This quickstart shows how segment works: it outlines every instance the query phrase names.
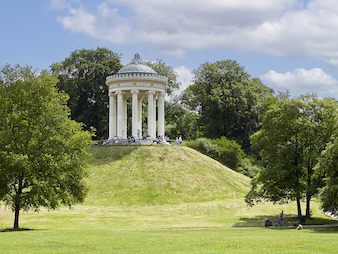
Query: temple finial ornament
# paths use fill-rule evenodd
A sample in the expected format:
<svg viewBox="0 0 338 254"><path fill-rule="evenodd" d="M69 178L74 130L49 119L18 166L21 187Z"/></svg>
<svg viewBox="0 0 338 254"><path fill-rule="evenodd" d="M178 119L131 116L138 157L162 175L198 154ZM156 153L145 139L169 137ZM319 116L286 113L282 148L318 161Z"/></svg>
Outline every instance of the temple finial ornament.
<svg viewBox="0 0 338 254"><path fill-rule="evenodd" d="M140 57L140 56L137 52L134 56L134 57L131 62L131 64L144 64L144 63Z"/></svg>

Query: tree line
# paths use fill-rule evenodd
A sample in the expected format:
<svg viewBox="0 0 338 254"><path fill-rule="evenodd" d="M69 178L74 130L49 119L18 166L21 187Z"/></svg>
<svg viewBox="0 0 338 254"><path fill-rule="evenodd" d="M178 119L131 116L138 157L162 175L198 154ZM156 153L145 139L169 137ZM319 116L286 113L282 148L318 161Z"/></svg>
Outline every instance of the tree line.
<svg viewBox="0 0 338 254"><path fill-rule="evenodd" d="M302 214L300 202L306 199L306 216L311 216L310 199L317 195L321 197L323 210L337 213L338 195L338 180L337 101L333 98L320 98L312 94L294 97L285 92L277 94L258 79L250 76L240 64L233 60L225 60L212 63L206 62L195 70L193 83L180 96L173 96L173 92L180 86L173 68L159 59L156 63L147 63L158 73L168 77L169 83L166 91L170 98L165 104L166 135L172 138L181 135L187 140L190 147L205 153L226 165L253 178L250 191L246 197L246 202L251 205L263 200L278 202L297 201L298 215ZM99 47L95 50L76 50L61 62L52 64L49 70L43 71L38 75L31 67L11 66L7 65L2 68L0 74L0 124L0 197L15 213L14 227L18 229L19 211L32 208L37 210L40 205L54 209L61 204L69 205L83 201L87 188L83 181L86 174L83 158L86 154L86 148L94 135L108 137L108 88L105 84L106 77L115 73L121 68L120 55L108 49ZM147 104L145 99L143 110L147 110ZM146 129L146 118L143 123Z"/></svg>

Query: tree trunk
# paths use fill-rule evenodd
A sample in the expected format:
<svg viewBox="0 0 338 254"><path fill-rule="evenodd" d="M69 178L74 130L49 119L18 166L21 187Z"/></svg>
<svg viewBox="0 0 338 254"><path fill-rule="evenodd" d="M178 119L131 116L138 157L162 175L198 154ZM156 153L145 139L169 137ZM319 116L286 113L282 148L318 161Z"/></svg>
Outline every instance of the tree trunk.
<svg viewBox="0 0 338 254"><path fill-rule="evenodd" d="M298 197L297 200L297 204L298 216L302 216L301 207L300 199Z"/></svg>
<svg viewBox="0 0 338 254"><path fill-rule="evenodd" d="M19 227L19 215L21 207L21 198L23 187L23 174L22 172L19 178L18 188L14 199L15 205L15 212L14 225L14 229L18 229Z"/></svg>
<svg viewBox="0 0 338 254"><path fill-rule="evenodd" d="M15 212L14 225L14 229L18 229L19 227L19 216L20 210L18 205L16 205L15 208Z"/></svg>
<svg viewBox="0 0 338 254"><path fill-rule="evenodd" d="M309 195L307 195L306 200L306 217L309 218L310 216L310 206L311 196Z"/></svg>

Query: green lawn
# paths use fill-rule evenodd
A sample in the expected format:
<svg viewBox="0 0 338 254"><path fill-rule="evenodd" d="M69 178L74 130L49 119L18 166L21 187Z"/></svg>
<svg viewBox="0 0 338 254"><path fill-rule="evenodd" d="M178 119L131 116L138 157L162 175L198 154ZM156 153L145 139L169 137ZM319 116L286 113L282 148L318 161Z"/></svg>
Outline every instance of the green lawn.
<svg viewBox="0 0 338 254"><path fill-rule="evenodd" d="M4 232L0 233L1 240L0 245L1 253L337 253L337 249L338 245L336 240L338 232L336 228L320 229L307 229L299 231L291 229L242 228L244 229L181 229L143 230L86 229L59 229L37 230L14 232Z"/></svg>
<svg viewBox="0 0 338 254"><path fill-rule="evenodd" d="M27 230L15 231L7 230L13 226L13 212L0 206L0 253L337 253L336 237L338 232L337 228L308 228L301 230L290 228L262 228L262 220L266 218L276 221L279 213L283 209L286 218L291 224L298 223L296 204L274 205L266 202L250 208L244 203L244 195L248 191L250 179L230 170L209 158L185 147L162 148L158 147L120 147L119 149L111 147L92 147L93 157L87 161L91 166L91 172L87 180L91 188L83 205L76 205L70 210L64 207L54 211L42 209L38 212L24 212L20 214L20 227ZM313 218L306 221L306 225L315 224L329 224L337 222L321 212L319 201L313 200L312 207Z"/></svg>

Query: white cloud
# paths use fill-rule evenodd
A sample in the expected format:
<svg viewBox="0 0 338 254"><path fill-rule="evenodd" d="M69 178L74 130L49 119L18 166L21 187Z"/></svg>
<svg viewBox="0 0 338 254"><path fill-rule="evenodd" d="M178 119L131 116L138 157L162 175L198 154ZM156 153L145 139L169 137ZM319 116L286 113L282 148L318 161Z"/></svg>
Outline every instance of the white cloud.
<svg viewBox="0 0 338 254"><path fill-rule="evenodd" d="M62 0L51 0L49 4L49 7L54 10L61 10L65 8L66 8L66 1Z"/></svg>
<svg viewBox="0 0 338 254"><path fill-rule="evenodd" d="M176 67L174 68L174 72L176 73L178 77L177 78L178 80L181 84L181 86L178 92L175 93L178 94L179 94L186 89L189 85L193 84L193 82L194 74L189 70L191 69L184 67L186 66L179 66L181 67Z"/></svg>
<svg viewBox="0 0 338 254"><path fill-rule="evenodd" d="M288 90L292 93L300 94L315 93L319 96L323 97L326 96L332 96L337 97L338 93L338 81L330 75L325 73L322 69L318 68L314 68L310 70L306 70L302 68L298 68L292 72L278 73L272 70L265 74L260 77L262 82L278 91L284 91Z"/></svg>
<svg viewBox="0 0 338 254"><path fill-rule="evenodd" d="M283 57L315 57L323 60L331 64L338 65L338 6L336 0L312 0L305 5L303 0L208 0L164 0L160 1L148 0L107 0L93 11L86 10L81 6L76 9L70 8L69 15L57 18L63 27L74 32L85 33L92 37L117 44L142 42L153 43L163 52L179 57L185 57L185 50L190 49L200 50L229 47L251 52L258 52ZM52 0L51 3L63 5L67 4L61 0ZM80 29L81 22L87 27Z"/></svg>

